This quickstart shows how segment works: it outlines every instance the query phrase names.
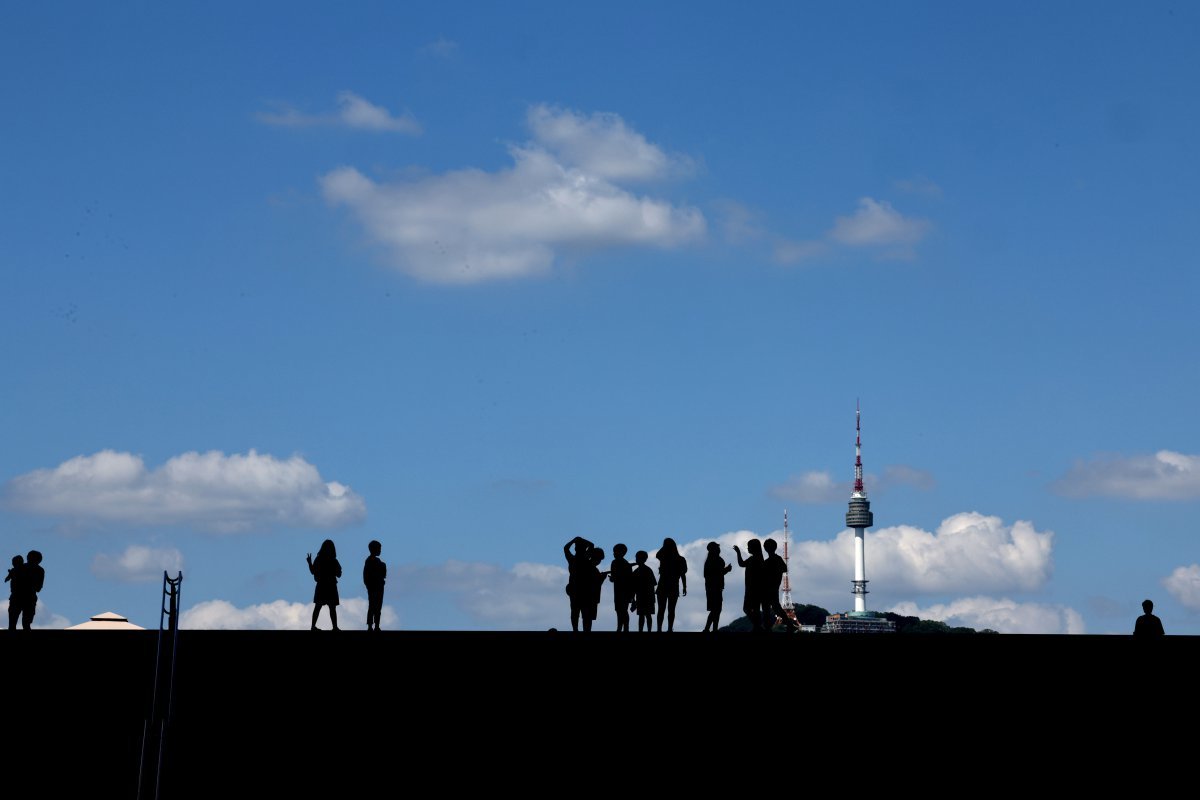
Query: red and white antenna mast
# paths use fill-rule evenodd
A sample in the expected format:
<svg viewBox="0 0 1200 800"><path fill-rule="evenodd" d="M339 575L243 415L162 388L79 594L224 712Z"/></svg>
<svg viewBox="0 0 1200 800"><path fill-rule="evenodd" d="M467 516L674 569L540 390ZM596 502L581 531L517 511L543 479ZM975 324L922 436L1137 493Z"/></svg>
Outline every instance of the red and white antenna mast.
<svg viewBox="0 0 1200 800"><path fill-rule="evenodd" d="M788 563L789 555L789 531L787 510L785 508L784 513L783 544L783 557L785 564L785 571L783 575L781 588L782 600L781 605L787 617L798 626L799 624L794 611L794 606L791 594L790 579L786 568Z"/></svg>

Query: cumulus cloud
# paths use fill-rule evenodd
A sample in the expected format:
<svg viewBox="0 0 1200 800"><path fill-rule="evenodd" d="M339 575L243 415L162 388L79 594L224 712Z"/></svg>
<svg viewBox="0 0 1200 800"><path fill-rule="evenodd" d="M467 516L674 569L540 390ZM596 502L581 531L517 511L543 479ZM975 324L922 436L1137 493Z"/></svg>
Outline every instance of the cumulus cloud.
<svg viewBox="0 0 1200 800"><path fill-rule="evenodd" d="M374 104L351 91L341 91L337 97L337 111L328 113L308 114L289 107L283 107L276 111L257 113L257 119L266 124L285 127L301 127L332 126L378 132L397 132L416 135L421 133L421 126L412 115L407 112L395 116L385 108Z"/></svg>
<svg viewBox="0 0 1200 800"><path fill-rule="evenodd" d="M1200 565L1193 564L1186 567L1182 566L1178 567L1167 577L1163 579L1162 584L1173 598L1183 606L1192 610L1200 611Z"/></svg>
<svg viewBox="0 0 1200 800"><path fill-rule="evenodd" d="M853 247L910 246L915 245L927 234L931 227L929 221L904 216L887 201L877 201L869 196L859 199L859 207L853 215L837 217L829 236L836 241Z"/></svg>
<svg viewBox="0 0 1200 800"><path fill-rule="evenodd" d="M32 628L37 629L60 629L68 627L71 623L67 618L48 609L40 600L37 605ZM8 599L2 599L0 603L0 619L4 625L8 625L8 611L9 603ZM18 620L18 626L22 624Z"/></svg>
<svg viewBox="0 0 1200 800"><path fill-rule="evenodd" d="M1185 500L1200 497L1200 456L1184 454L1168 450L1161 450L1151 455L1119 456L1098 456L1089 461L1078 461L1053 487L1059 493L1070 497L1103 496L1144 500Z"/></svg>
<svg viewBox="0 0 1200 800"><path fill-rule="evenodd" d="M140 545L131 545L118 555L98 554L94 557L90 568L93 574L102 579L126 582L151 582L161 580L164 572L176 575L183 567L183 554L176 548L156 548Z"/></svg>
<svg viewBox="0 0 1200 800"><path fill-rule="evenodd" d="M786 481L768 488L768 494L771 498L805 504L822 504L847 501L853 487L853 480L836 481L828 471L817 471L813 470L791 477ZM935 483L932 473L907 465L888 465L879 476L867 474L863 479L869 493L882 493L899 486L909 486L923 490L931 489Z"/></svg>
<svg viewBox="0 0 1200 800"><path fill-rule="evenodd" d="M1082 616L1072 608L1060 605L1016 602L1010 599L977 596L958 599L946 604L938 604L922 607L912 602L901 602L890 610L898 614L942 621L952 626L967 626L979 629L988 628L1004 633L1045 634L1081 634L1086 631Z"/></svg>
<svg viewBox="0 0 1200 800"><path fill-rule="evenodd" d="M1052 532L1038 532L1029 521L1017 521L1008 526L998 517L966 511L947 518L932 532L906 525L883 528L866 534L867 570L873 585L885 587L890 596L962 592L1032 590L1043 586L1052 573ZM791 575L803 586L845 585L853 571L853 531L846 529L829 541L797 541L792 548L795 561Z"/></svg>
<svg viewBox="0 0 1200 800"><path fill-rule="evenodd" d="M311 626L312 603L292 602L281 600L239 608L226 600L214 599L201 602L185 610L180 617L180 629L238 630L306 630ZM342 599L338 608L339 627L346 629L364 627L367 611L367 599L359 597ZM398 628L398 616L392 607L385 604L381 609L380 623L382 628ZM328 629L330 625L328 610L323 609L317 626Z"/></svg>
<svg viewBox="0 0 1200 800"><path fill-rule="evenodd" d="M365 501L344 484L324 481L315 467L297 455L283 460L251 450L246 454L227 454L217 451L186 453L173 457L157 469L147 469L141 457L130 453L105 450L94 454L77 456L52 469L41 469L13 478L4 488L5 506L25 513L62 517L84 522L117 522L137 524L185 524L218 531L243 531L280 525L325 528L339 527L360 521L365 517Z"/></svg>
<svg viewBox="0 0 1200 800"><path fill-rule="evenodd" d="M527 117L534 140L508 149L514 165L494 172L472 169L453 171L417 180L376 183L352 167L342 167L323 176L320 183L327 202L348 208L398 269L420 280L458 285L547 273L561 253L625 246L671 248L703 239L707 223L699 210L631 193L617 183L665 176L681 161L648 142L614 114L585 115L545 106L534 106Z"/></svg>

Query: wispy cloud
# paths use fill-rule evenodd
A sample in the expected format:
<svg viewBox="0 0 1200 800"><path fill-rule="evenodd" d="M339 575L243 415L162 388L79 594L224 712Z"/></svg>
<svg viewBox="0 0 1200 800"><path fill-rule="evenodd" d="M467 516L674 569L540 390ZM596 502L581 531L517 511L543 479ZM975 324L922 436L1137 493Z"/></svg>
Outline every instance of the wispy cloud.
<svg viewBox="0 0 1200 800"><path fill-rule="evenodd" d="M3 489L4 506L23 513L59 517L82 523L117 522L145 525L180 524L226 532L267 529L278 525L325 528L339 527L363 520L366 510L364 500L343 483L323 480L315 467L297 455L282 459L251 450L245 454L227 454L217 451L185 453L174 457L156 469L148 470L141 457L127 452L105 450L94 454L77 456L53 468L36 470L10 480Z"/></svg>
<svg viewBox="0 0 1200 800"><path fill-rule="evenodd" d="M772 259L779 264L795 264L851 250L866 250L881 258L912 259L916 254L915 248L934 227L929 220L903 214L887 201L862 196L855 213L836 217L832 226L822 237L798 240L780 236L769 236L772 248Z"/></svg>
<svg viewBox="0 0 1200 800"><path fill-rule="evenodd" d="M776 499L807 504L822 504L847 501L853 487L853 480L835 480L829 471L814 470L804 472L768 489L768 495ZM935 483L932 473L907 465L888 465L879 476L869 474L864 477L864 482L869 492L882 493L896 487L908 486L923 490L932 489Z"/></svg>
<svg viewBox="0 0 1200 800"><path fill-rule="evenodd" d="M1058 493L1071 497L1102 496L1143 500L1188 500L1200 497L1200 456L1184 454L1167 450L1161 450L1151 455L1117 456L1099 456L1087 461L1079 461L1061 478L1051 486Z"/></svg>
<svg viewBox="0 0 1200 800"><path fill-rule="evenodd" d="M928 221L903 215L887 201L878 201L869 197L862 197L859 202L859 207L853 214L837 218L828 236L833 240L850 247L893 247L910 248L921 240L932 227Z"/></svg>
<svg viewBox="0 0 1200 800"><path fill-rule="evenodd" d="M274 111L259 112L255 118L266 124L285 127L335 126L358 130L381 132L396 132L414 135L421 134L421 126L408 111L395 116L385 108L375 104L350 91L343 91L338 94L336 111L316 114L305 113L288 106L284 106Z"/></svg>
<svg viewBox="0 0 1200 800"><path fill-rule="evenodd" d="M457 42L444 37L440 37L418 48L419 55L441 59L450 59L458 55L460 48Z"/></svg>
<svg viewBox="0 0 1200 800"><path fill-rule="evenodd" d="M156 548L140 545L131 545L121 553L114 555L101 553L94 557L90 568L93 574L102 579L126 582L149 582L161 580L164 572L176 574L183 568L183 555L177 548Z"/></svg>
<svg viewBox="0 0 1200 800"><path fill-rule="evenodd" d="M896 180L893 184L894 188L901 192L933 198L941 198L943 194L942 187L923 175L919 175L909 179Z"/></svg>
<svg viewBox="0 0 1200 800"><path fill-rule="evenodd" d="M561 253L624 247L672 248L702 240L706 227L702 212L630 192L618 184L668 176L685 161L656 147L613 114L586 114L539 105L529 110L528 121L534 139L508 149L514 166L494 172L472 169L449 172L419 180L376 183L351 166L325 174L320 183L328 202L348 207L396 268L421 280L452 285L539 275L549 271Z"/></svg>

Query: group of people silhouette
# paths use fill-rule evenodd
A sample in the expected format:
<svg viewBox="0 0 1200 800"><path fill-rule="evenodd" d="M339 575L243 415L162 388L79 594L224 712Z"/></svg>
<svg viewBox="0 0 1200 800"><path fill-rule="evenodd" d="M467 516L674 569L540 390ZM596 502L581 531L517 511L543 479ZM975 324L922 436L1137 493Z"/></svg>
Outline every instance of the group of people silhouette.
<svg viewBox="0 0 1200 800"><path fill-rule="evenodd" d="M32 549L26 556L16 555L12 557L12 565L3 581L10 584L10 594L8 608L9 621L8 630L16 630L19 620L23 629L30 630L36 611L37 598L44 585L45 571L41 564L43 558L42 553Z"/></svg>
<svg viewBox="0 0 1200 800"><path fill-rule="evenodd" d="M665 619L667 632L673 632L678 599L687 596L687 563L673 538L667 537L655 555L658 562L658 577L648 564L649 554L644 550L636 551L633 565L626 558L628 547L620 542L613 547L613 557L608 570L600 570L606 554L604 550L581 536L576 536L563 547L568 566L567 594L570 600L571 623L573 631L591 631L601 600L602 587L606 581L611 583L618 632L630 631L630 613L638 614L638 632L653 631L662 632ZM743 610L755 631L768 631L779 619L792 630L798 626L785 612L778 596L782 579L787 570L786 562L777 553L777 541L752 539L747 544L748 557L743 557L740 546L734 545L738 563L745 571L745 592ZM725 577L733 568L721 556L719 542L709 542L703 572L708 615L703 632L717 632L722 611Z"/></svg>
<svg viewBox="0 0 1200 800"><path fill-rule="evenodd" d="M317 623L321 608L328 607L333 630L340 630L337 618L337 607L340 603L337 580L342 576L342 568L337 558L335 543L327 538L322 544L315 559L311 553L307 554L308 568L316 583L313 600L314 605L310 630L319 630ZM363 566L363 581L368 593L367 630L379 631L383 600L384 586L386 582L386 564L380 558L382 545L379 541L373 540L368 544L368 555Z"/></svg>

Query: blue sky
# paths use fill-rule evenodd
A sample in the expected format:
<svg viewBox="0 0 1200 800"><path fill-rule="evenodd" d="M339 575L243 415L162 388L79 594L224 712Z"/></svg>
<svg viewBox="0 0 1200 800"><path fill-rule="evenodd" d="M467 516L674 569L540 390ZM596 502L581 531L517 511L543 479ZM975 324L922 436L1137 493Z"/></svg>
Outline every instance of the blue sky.
<svg viewBox="0 0 1200 800"><path fill-rule="evenodd" d="M109 609L154 626L162 569L183 569L185 621L194 626L305 627L313 588L302 558L328 536L339 545L348 625L358 626L359 570L369 539L380 539L390 574L385 628L543 628L568 624L561 546L574 535L653 552L667 535L685 545L697 591L704 544L776 535L790 510L794 598L838 610L850 607L851 552L842 526L852 473L854 405L861 398L867 485L877 522L868 539L869 605L1009 631L1126 632L1150 596L1170 633L1200 633L1200 562L1191 528L1200 492L1200 446L1195 431L1195 188L1200 178L1195 9L1094 3L1020 9L988 4L635 4L259 4L77 5L8 7L0 31L0 213L2 232L0 539L9 554L41 549L47 574L38 621L61 626ZM699 630L705 614L699 590L679 610ZM738 570L726 592L726 621L738 613Z"/></svg>

